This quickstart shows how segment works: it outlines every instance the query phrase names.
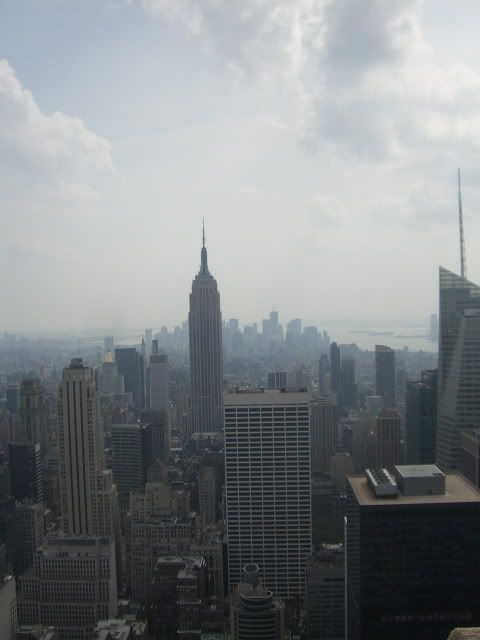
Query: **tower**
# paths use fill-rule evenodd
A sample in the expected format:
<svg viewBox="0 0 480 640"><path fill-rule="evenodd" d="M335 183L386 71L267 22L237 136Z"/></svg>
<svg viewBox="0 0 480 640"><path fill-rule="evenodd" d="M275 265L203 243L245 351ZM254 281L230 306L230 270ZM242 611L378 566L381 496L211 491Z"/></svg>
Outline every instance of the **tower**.
<svg viewBox="0 0 480 640"><path fill-rule="evenodd" d="M169 405L169 373L168 356L165 354L153 354L150 356L149 377L149 406L151 410L167 410Z"/></svg>
<svg viewBox="0 0 480 640"><path fill-rule="evenodd" d="M223 364L222 341L222 323L220 305L220 295L217 289L217 282L209 272L207 260L207 250L205 244L205 234L203 230L203 245L201 251L201 264L199 272L193 281L190 297L189 326L190 367L191 377L192 419L191 432L208 432L221 431L223 427Z"/></svg>
<svg viewBox="0 0 480 640"><path fill-rule="evenodd" d="M460 276L440 267L440 325L439 348L438 408L436 451L436 460L443 471L459 469L461 447L460 442L460 430L475 428L480 424L480 287Z"/></svg>
<svg viewBox="0 0 480 640"><path fill-rule="evenodd" d="M333 342L330 347L330 356L331 378L331 389L333 393L338 394L340 387L340 349L337 343Z"/></svg>
<svg viewBox="0 0 480 640"><path fill-rule="evenodd" d="M257 561L266 586L276 597L295 598L303 594L306 560L311 550L310 411L310 394L306 392L289 392L260 390L225 393L225 451L226 497L228 540L228 571L230 588L241 581L243 565Z"/></svg>
<svg viewBox="0 0 480 640"><path fill-rule="evenodd" d="M44 394L44 389L39 379L34 378L32 379L28 378L23 380L20 386L19 399L19 412L22 428L22 441L40 444L40 451L42 458L46 455L48 448L48 411Z"/></svg>
<svg viewBox="0 0 480 640"><path fill-rule="evenodd" d="M395 407L395 351L388 346L380 345L375 345L375 368L376 394L382 397L384 408L390 409Z"/></svg>

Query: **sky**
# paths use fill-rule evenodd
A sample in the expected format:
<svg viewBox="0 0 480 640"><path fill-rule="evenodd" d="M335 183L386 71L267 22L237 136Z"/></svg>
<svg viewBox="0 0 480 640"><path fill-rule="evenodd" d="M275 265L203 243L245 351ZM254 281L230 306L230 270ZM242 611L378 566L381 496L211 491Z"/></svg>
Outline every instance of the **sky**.
<svg viewBox="0 0 480 640"><path fill-rule="evenodd" d="M480 282L480 253L475 249L480 227L480 43L477 30L480 8L476 0L177 0L0 0L0 330L15 331L175 325L187 318L190 283L199 269L202 223L205 219L209 266L220 287L223 317L257 321L275 307L284 321L296 316L321 323L333 319L385 323L425 321L438 306L438 265L459 271L457 167L461 167L468 277Z"/></svg>

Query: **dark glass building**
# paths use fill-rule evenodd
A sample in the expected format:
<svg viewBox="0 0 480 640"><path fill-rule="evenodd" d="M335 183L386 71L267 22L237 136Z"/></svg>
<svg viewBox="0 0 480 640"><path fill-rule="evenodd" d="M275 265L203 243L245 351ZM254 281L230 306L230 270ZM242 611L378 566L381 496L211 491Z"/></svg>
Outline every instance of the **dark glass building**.
<svg viewBox="0 0 480 640"><path fill-rule="evenodd" d="M122 375L124 379L124 392L133 394L133 402L136 415L139 416L141 411L145 408L146 395L145 386L145 362L143 356L139 353L135 347L123 347L115 349L115 359L117 366L118 373Z"/></svg>
<svg viewBox="0 0 480 640"><path fill-rule="evenodd" d="M395 351L388 346L380 345L375 345L375 370L376 394L383 398L384 408L395 408L395 395L396 391L395 370Z"/></svg>
<svg viewBox="0 0 480 640"><path fill-rule="evenodd" d="M438 376L438 370L426 370L421 373L421 381L407 381L406 394L406 463L411 464L434 464L436 457L437 400Z"/></svg>
<svg viewBox="0 0 480 640"><path fill-rule="evenodd" d="M337 394L340 389L340 349L337 343L333 342L330 347L330 361L331 383L331 389L333 393Z"/></svg>
<svg viewBox="0 0 480 640"><path fill-rule="evenodd" d="M480 492L459 474L443 475L435 465L395 466L395 480L385 470L369 469L364 476L348 476L346 534L347 598L349 640L418 640L447 638L452 628L478 626L480 622L480 556L478 552L478 542L480 535Z"/></svg>
<svg viewBox="0 0 480 640"><path fill-rule="evenodd" d="M41 452L39 443L9 443L9 461L11 492L13 496L16 500L21 501L26 498L35 502L42 503L43 497Z"/></svg>

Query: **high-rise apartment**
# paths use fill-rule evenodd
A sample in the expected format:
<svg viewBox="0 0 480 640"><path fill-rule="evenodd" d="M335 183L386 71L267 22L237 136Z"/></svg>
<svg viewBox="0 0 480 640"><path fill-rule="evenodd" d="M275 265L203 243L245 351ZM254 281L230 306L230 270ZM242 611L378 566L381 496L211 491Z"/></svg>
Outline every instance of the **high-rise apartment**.
<svg viewBox="0 0 480 640"><path fill-rule="evenodd" d="M395 351L388 346L380 345L375 345L375 372L376 394L383 398L383 404L384 408L395 408L395 403L396 384L395 381Z"/></svg>
<svg viewBox="0 0 480 640"><path fill-rule="evenodd" d="M460 433L463 429L476 428L480 423L480 287L461 277L441 267L440 272L440 329L439 352L438 407L438 423L436 443L436 461L443 470L459 469L461 452Z"/></svg>
<svg viewBox="0 0 480 640"><path fill-rule="evenodd" d="M421 381L408 381L406 388L406 463L411 464L431 464L435 462L436 450L437 404L438 370L426 370L421 373Z"/></svg>
<svg viewBox="0 0 480 640"><path fill-rule="evenodd" d="M241 582L242 570L245 564L257 562L264 577L265 586L278 597L295 598L303 594L306 559L311 549L310 419L309 414L310 394L306 392L257 391L238 391L225 394L225 454L229 581L231 587Z"/></svg>
<svg viewBox="0 0 480 640"><path fill-rule="evenodd" d="M450 631L456 626L478 626L480 622L480 558L478 554L478 541L480 534L480 492L460 475L450 474L446 476L434 465L396 466L394 478L383 470L368 469L366 474L349 477L346 536L346 550L349 640L421 640L448 637Z"/></svg>
<svg viewBox="0 0 480 640"><path fill-rule="evenodd" d="M191 432L208 432L221 431L223 427L223 364L222 341L222 323L220 305L220 295L218 291L216 281L209 271L207 259L207 250L205 246L205 237L203 237L203 244L201 252L201 264L199 272L193 281L190 297L189 326L189 338L191 385Z"/></svg>

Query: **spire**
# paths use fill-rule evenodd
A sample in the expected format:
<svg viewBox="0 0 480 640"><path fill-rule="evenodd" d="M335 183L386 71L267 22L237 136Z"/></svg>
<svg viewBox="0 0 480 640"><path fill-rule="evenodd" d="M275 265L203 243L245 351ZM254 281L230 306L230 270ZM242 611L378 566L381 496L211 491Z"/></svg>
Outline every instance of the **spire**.
<svg viewBox="0 0 480 640"><path fill-rule="evenodd" d="M202 220L202 240L201 259L201 263L200 274L209 274L207 258L207 250L205 244L205 230L204 217Z"/></svg>
<svg viewBox="0 0 480 640"><path fill-rule="evenodd" d="M465 244L464 240L463 219L462 201L461 194L461 188L460 169L458 169L458 196L459 218L460 242L461 274L462 278L466 278L466 267Z"/></svg>

